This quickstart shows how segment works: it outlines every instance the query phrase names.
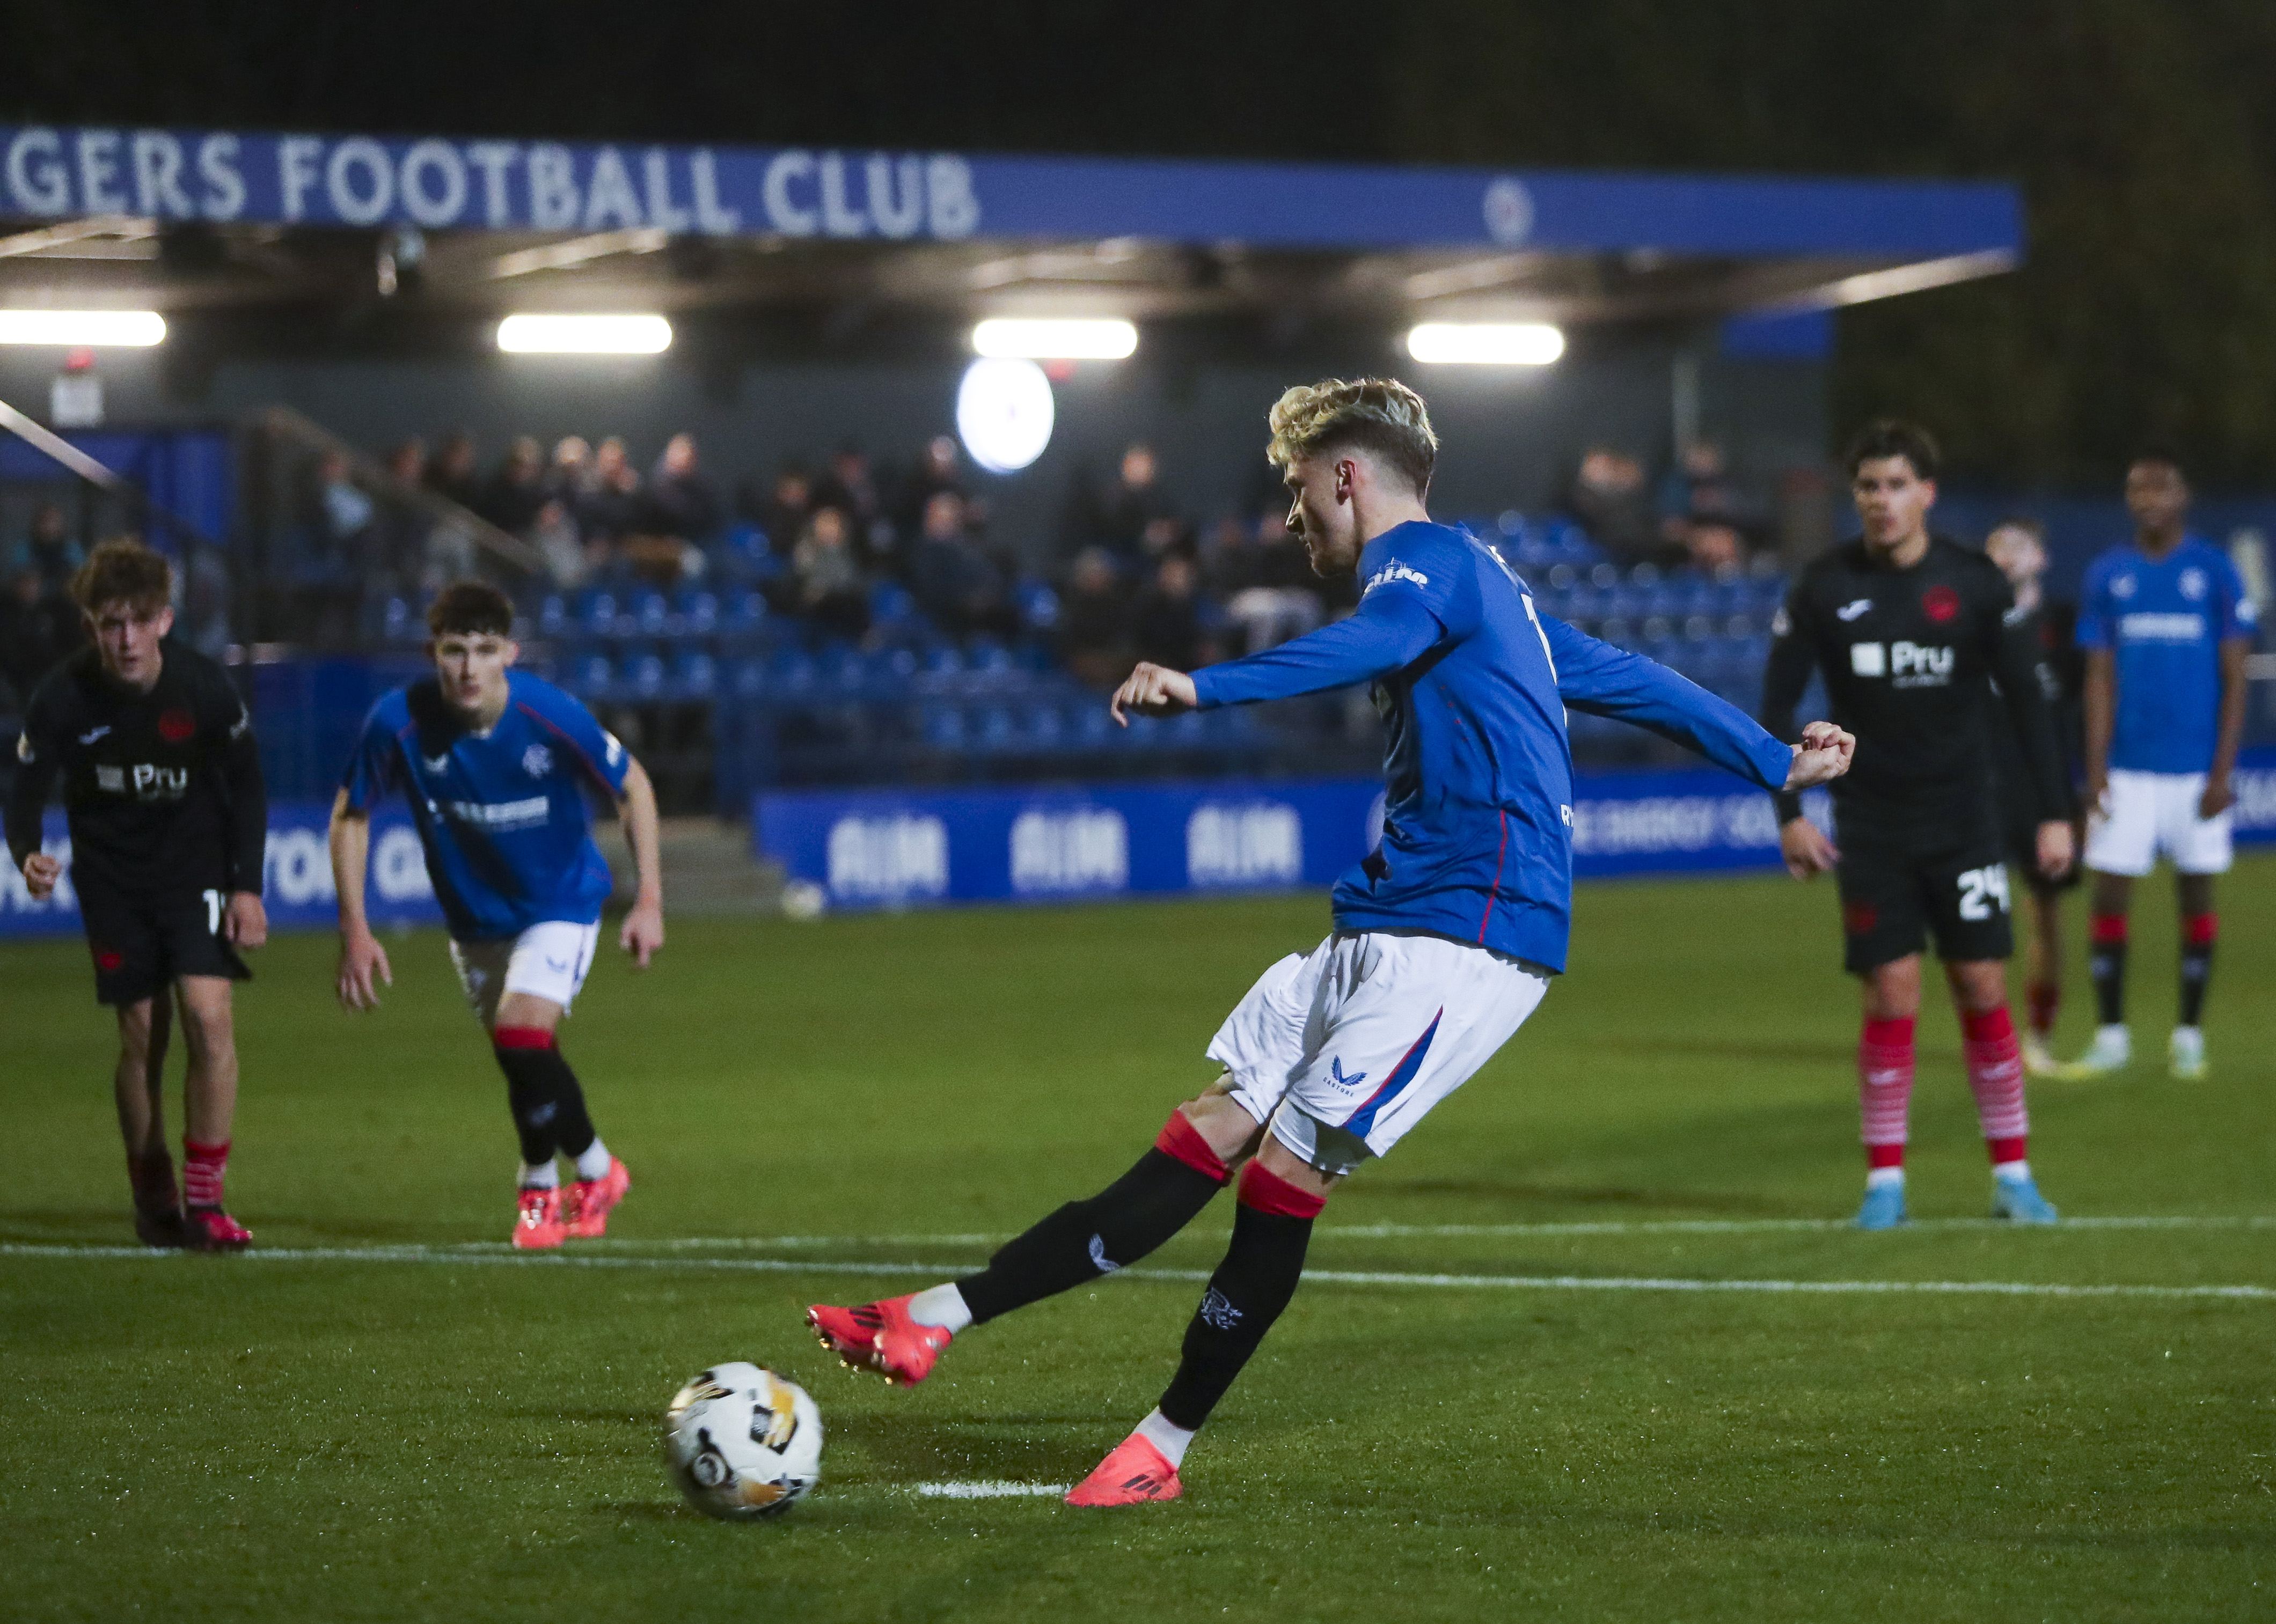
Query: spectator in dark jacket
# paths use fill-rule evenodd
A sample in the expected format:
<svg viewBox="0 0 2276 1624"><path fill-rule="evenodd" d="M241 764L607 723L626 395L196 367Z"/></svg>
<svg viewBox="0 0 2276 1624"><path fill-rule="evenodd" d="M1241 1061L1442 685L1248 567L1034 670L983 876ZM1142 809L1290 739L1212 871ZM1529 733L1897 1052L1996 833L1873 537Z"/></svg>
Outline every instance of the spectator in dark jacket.
<svg viewBox="0 0 2276 1624"><path fill-rule="evenodd" d="M0 676L12 691L12 703L19 707L28 699L34 686L53 667L79 647L82 639L81 619L76 605L62 590L50 587L37 567L20 560L11 567L0 601Z"/></svg>
<svg viewBox="0 0 2276 1624"><path fill-rule="evenodd" d="M723 506L716 487L701 469L696 440L692 434L682 432L671 437L647 484L644 527L655 533L702 544L711 539L722 525Z"/></svg>
<svg viewBox="0 0 2276 1624"><path fill-rule="evenodd" d="M1017 635L1020 622L998 570L965 533L964 503L952 493L937 493L925 506L922 533L910 558L910 585L919 605L940 629L958 638L982 631L1006 638Z"/></svg>
<svg viewBox="0 0 2276 1624"><path fill-rule="evenodd" d="M505 459L486 484L474 510L497 527L518 536L527 533L548 498L542 453L536 439L524 435L513 441Z"/></svg>
<svg viewBox="0 0 2276 1624"><path fill-rule="evenodd" d="M482 498L475 441L470 432L460 430L449 434L441 443L425 469L425 482L429 488L442 497L472 511Z"/></svg>
<svg viewBox="0 0 2276 1624"><path fill-rule="evenodd" d="M1097 689L1111 688L1128 674L1131 665L1131 601L1113 559L1103 548L1092 548L1078 555L1059 602L1057 644L1062 664L1080 680Z"/></svg>
<svg viewBox="0 0 2276 1624"><path fill-rule="evenodd" d="M1210 662L1217 657L1203 621L1203 608L1198 594L1198 570L1192 560L1174 553L1161 560L1149 585L1140 593L1133 613L1134 639L1138 658L1183 671Z"/></svg>

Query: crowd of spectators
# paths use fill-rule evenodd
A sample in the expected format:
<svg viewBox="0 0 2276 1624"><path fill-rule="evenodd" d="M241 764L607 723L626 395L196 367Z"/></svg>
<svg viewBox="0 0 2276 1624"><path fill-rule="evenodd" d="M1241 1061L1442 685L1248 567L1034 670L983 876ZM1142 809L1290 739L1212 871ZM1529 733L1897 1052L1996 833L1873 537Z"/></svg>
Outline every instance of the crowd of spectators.
<svg viewBox="0 0 2276 1624"><path fill-rule="evenodd" d="M1724 447L1711 441L1696 441L1681 448L1656 491L1651 488L1641 457L1608 444L1593 445L1582 453L1567 489L1565 506L1611 562L1624 568L1647 563L1661 568L1690 566L1719 577L1744 569L1766 540L1764 514L1748 498L1734 478Z"/></svg>
<svg viewBox="0 0 2276 1624"><path fill-rule="evenodd" d="M843 444L817 464L796 457L731 487L709 472L694 434L674 434L644 470L620 438L517 439L487 468L472 435L455 432L435 444L406 439L386 454L383 478L361 477L345 454L316 458L304 505L300 563L305 630L381 593L413 598L462 573L499 570L459 510L524 542L541 562L540 590L562 594L642 586L759 592L770 612L847 643L873 641L915 611L938 636L1036 646L1088 683L1108 685L1142 658L1183 668L1272 646L1349 610L1355 584L1316 578L1301 542L1288 533L1277 486L1257 487L1239 511L1203 519L1175 488L1152 446L1129 444L1104 478L1076 478L1048 548L1015 548L996 532L954 437L937 436L901 464L879 467L861 447ZM1725 575L1746 565L1756 529L1718 447L1703 442L1685 449L1655 496L1639 458L1602 445L1581 457L1567 495L1570 511L1615 564L1690 565Z"/></svg>

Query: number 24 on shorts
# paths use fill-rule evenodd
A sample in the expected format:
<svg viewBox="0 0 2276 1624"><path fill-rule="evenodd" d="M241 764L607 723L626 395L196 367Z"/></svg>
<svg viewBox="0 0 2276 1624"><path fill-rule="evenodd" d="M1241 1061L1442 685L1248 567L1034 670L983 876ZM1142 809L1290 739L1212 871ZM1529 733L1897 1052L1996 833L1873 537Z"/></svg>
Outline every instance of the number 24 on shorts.
<svg viewBox="0 0 2276 1624"><path fill-rule="evenodd" d="M2009 882L2004 862L1963 872L1956 878L1960 892L1959 915L1963 920L1978 921L1992 918L1995 908L2001 914L2010 910Z"/></svg>

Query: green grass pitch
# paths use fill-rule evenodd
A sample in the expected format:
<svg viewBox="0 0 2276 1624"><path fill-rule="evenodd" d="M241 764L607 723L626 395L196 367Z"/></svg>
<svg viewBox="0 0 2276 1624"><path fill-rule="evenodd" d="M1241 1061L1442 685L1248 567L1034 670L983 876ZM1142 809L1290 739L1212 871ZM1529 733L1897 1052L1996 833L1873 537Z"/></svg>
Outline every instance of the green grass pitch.
<svg viewBox="0 0 2276 1624"><path fill-rule="evenodd" d="M1831 891L1766 878L1583 888L1572 973L1493 1065L1330 1203L1303 1290L1188 1459L1183 1503L1081 1514L1048 1498L926 1499L920 1483L1076 1479L1152 1404L1231 1214L1227 1199L1137 1272L972 1333L914 1393L843 1373L807 1337L800 1308L914 1288L1128 1165L1173 1103L1210 1079L1201 1049L1255 973L1325 930L1318 897L780 922L682 921L648 975L604 961L564 1036L603 1130L636 1181L609 1237L550 1263L505 1255L514 1151L502 1091L432 933L393 940L397 985L379 1015L355 1020L333 1006L328 938L279 940L239 1002L245 1076L231 1195L268 1258L65 1256L130 1240L107 1082L111 1039L77 941L0 948L6 1144L0 1255L0 1619L340 1620L1122 1619L2226 1620L2276 1617L2276 858L2254 857L2225 882L2207 1084L2173 1084L2160 1064L2174 997L2170 888L2153 881L2136 911L2134 1072L2106 1084L2035 1085L2033 1164L2067 1218L2185 1220L2016 1233L1978 1222L1989 1188L1947 1006L1924 1018L1911 1203L1913 1230L1867 1236L1838 1227L1857 1199L1852 987L1840 976ZM774 1365L815 1392L829 1427L822 1490L777 1524L720 1526L681 1507L657 1466L658 1412L688 1373L739 1356ZM2015 1292L1612 1289L1589 1280L2012 1283ZM2063 1046L2083 1046L2092 1014L2076 965Z"/></svg>

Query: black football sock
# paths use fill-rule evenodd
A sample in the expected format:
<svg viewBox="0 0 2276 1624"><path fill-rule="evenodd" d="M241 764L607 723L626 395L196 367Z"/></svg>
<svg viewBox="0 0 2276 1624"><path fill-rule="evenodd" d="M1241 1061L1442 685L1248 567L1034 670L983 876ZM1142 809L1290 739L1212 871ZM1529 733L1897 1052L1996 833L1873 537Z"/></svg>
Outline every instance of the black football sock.
<svg viewBox="0 0 2276 1624"><path fill-rule="evenodd" d="M538 1028L499 1027L493 1034L495 1057L508 1083L509 1103L520 1141L524 1165L533 1167L550 1164L558 1152L573 1157L588 1149L596 1137L578 1079L558 1051L552 1034Z"/></svg>
<svg viewBox="0 0 2276 1624"><path fill-rule="evenodd" d="M2123 1024L2124 984L2128 942L2127 918L2122 915L2097 915L2092 921L2089 969L2097 1000L2099 1023L2105 1026Z"/></svg>
<svg viewBox="0 0 2276 1624"><path fill-rule="evenodd" d="M2183 939L2180 964L2179 1024L2194 1027L2201 1024L2201 1015L2208 986L2218 928L2217 917L2210 911L2188 917L2183 923Z"/></svg>
<svg viewBox="0 0 2276 1624"><path fill-rule="evenodd" d="M1173 1113L1157 1141L1119 1180L1091 1198L1065 1205L995 1252L985 1270L955 1283L975 1324L1098 1278L1145 1257L1190 1222L1228 1181L1225 1166L1182 1113Z"/></svg>
<svg viewBox="0 0 2276 1624"><path fill-rule="evenodd" d="M1193 1431L1202 1427L1294 1295L1301 1278L1314 1219L1324 1203L1252 1163L1244 1170L1235 1224L1227 1253L1214 1273L1184 1338L1180 1368L1157 1404L1162 1416L1174 1425Z"/></svg>

